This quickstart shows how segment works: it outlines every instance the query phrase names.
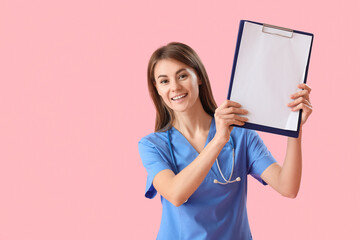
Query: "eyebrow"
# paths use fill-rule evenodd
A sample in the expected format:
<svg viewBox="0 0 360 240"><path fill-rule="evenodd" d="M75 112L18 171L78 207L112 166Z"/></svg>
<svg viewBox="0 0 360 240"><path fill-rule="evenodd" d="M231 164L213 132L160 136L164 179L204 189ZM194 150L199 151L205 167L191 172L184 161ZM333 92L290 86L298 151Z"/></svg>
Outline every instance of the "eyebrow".
<svg viewBox="0 0 360 240"><path fill-rule="evenodd" d="M182 68L178 70L175 74L177 74L184 70L187 70L184 68ZM163 77L167 77L167 75L159 75L158 78Z"/></svg>

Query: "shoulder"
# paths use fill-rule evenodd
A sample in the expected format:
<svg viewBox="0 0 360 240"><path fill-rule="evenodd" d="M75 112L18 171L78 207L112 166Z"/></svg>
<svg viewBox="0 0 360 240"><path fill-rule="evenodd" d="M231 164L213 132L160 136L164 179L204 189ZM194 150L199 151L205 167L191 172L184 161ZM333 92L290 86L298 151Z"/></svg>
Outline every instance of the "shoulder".
<svg viewBox="0 0 360 240"><path fill-rule="evenodd" d="M256 134L258 134L253 130L240 127L234 127L231 133L231 135L234 139L239 140L247 141L245 140L249 138L250 138Z"/></svg>
<svg viewBox="0 0 360 240"><path fill-rule="evenodd" d="M240 146L248 148L251 148L251 146L260 144L263 142L262 141L259 135L255 130L243 128L241 127L234 127L232 132L231 133L232 141L234 142L235 146Z"/></svg>
<svg viewBox="0 0 360 240"><path fill-rule="evenodd" d="M143 164L146 168L149 167L157 169L156 167L159 163L163 167L166 165L162 165L170 162L170 157L171 153L169 148L168 141L167 132L156 132L147 135L141 138L138 143L138 150ZM169 164L165 167L170 169Z"/></svg>
<svg viewBox="0 0 360 240"><path fill-rule="evenodd" d="M154 132L147 135L141 138L138 143L139 148L142 146L146 146L151 148L162 149L167 148L167 133L166 131L164 132Z"/></svg>

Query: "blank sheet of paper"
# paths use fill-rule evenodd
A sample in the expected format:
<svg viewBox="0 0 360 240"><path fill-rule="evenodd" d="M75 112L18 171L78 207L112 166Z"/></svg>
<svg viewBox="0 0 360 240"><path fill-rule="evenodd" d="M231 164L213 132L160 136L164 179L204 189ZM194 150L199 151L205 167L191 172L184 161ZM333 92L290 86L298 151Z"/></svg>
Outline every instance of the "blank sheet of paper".
<svg viewBox="0 0 360 240"><path fill-rule="evenodd" d="M300 90L297 85L304 82L313 36L303 34L294 32L292 33L281 30L268 28L263 30L263 25L261 25L245 21L240 44L236 61L235 71L233 75L230 99L239 103L250 112L246 116L251 123L284 130L297 131L298 127L299 111L295 112L291 111L287 104L292 101L290 95Z"/></svg>

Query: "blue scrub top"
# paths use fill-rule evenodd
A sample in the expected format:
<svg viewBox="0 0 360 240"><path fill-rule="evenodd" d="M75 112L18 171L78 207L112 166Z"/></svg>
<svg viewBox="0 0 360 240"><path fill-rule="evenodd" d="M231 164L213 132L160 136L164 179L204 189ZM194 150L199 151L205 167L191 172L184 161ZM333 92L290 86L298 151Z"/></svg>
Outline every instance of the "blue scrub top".
<svg viewBox="0 0 360 240"><path fill-rule="evenodd" d="M250 174L266 186L266 183L259 177L265 169L276 161L268 150L259 136L255 131L238 127L234 127L231 134L235 150L235 165L231 181L240 176L241 181L232 183L226 185L214 184L214 179L224 182L215 162L208 174L196 191L191 196L187 202L177 207L161 196L161 200L163 208L162 217L157 239L189 239L193 240L200 239L238 239L245 240L252 239L248 219L246 207L247 191L247 175ZM154 198L157 192L152 183L155 175L166 168L174 171L169 147L167 132L156 132L143 137L138 144L140 156L148 174L145 194L146 198ZM181 133L172 127L169 131L175 160L179 171L183 169L195 159L199 154ZM230 140L223 148L218 157L219 164L225 178L228 179L231 173L232 163L232 146ZM207 139L206 144L214 137L216 130L215 121L213 117Z"/></svg>

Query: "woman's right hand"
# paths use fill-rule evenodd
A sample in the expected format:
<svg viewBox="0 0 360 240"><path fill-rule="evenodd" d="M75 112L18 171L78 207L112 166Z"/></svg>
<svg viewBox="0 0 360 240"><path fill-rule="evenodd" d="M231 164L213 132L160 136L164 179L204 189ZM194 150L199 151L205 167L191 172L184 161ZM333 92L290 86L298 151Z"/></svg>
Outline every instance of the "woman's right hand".
<svg viewBox="0 0 360 240"><path fill-rule="evenodd" d="M216 133L214 138L216 138L220 140L225 142L225 143L229 141L231 130L232 132L233 126L230 125L236 125L243 126L248 119L246 117L240 116L238 115L244 115L248 113L248 111L244 109L241 109L241 104L238 103L230 100L226 100L215 110L215 114L214 114L216 126Z"/></svg>

